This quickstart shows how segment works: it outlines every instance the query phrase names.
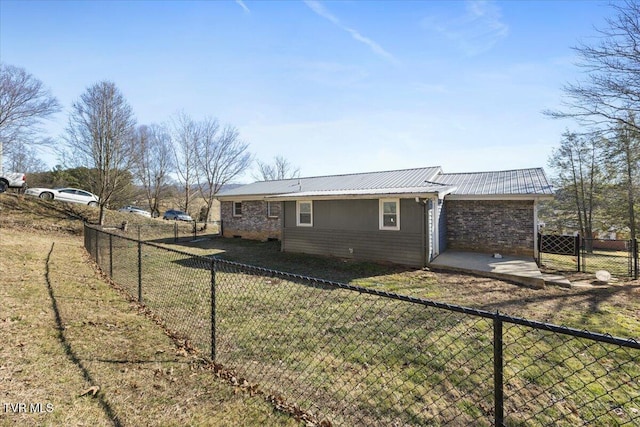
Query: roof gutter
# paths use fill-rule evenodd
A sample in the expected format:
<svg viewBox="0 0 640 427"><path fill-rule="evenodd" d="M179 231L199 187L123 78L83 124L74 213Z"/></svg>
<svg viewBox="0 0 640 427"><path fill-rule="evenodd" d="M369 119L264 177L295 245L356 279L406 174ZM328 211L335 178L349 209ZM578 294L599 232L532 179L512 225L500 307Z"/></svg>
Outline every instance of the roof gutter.
<svg viewBox="0 0 640 427"><path fill-rule="evenodd" d="M492 195L460 195L452 194L447 197L447 200L554 200L554 194L514 194Z"/></svg>
<svg viewBox="0 0 640 427"><path fill-rule="evenodd" d="M265 196L263 200L274 201L286 201L306 199L319 200L341 200L391 198L413 198L417 197L424 198L432 198L435 194L438 198L443 199L448 194L455 191L456 187L447 187L443 189L431 191L417 191L409 189L406 191L392 191L398 189L393 189L387 193L383 190L373 191L367 190L347 192L302 192L296 193Z"/></svg>

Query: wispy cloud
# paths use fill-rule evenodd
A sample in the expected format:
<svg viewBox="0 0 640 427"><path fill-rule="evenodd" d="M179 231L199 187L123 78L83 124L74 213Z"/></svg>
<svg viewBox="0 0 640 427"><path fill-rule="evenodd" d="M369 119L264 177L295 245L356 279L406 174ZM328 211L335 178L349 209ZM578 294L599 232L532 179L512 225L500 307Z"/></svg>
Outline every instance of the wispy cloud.
<svg viewBox="0 0 640 427"><path fill-rule="evenodd" d="M304 0L305 4L315 13L321 17L327 20L342 30L350 34L353 39L368 46L371 51L382 58L397 65L398 61L393 55L387 51L379 44L373 40L361 34L360 32L353 28L346 26L321 3L316 0Z"/></svg>
<svg viewBox="0 0 640 427"><path fill-rule="evenodd" d="M441 16L425 18L422 22L423 26L438 33L455 42L462 51L471 56L483 53L494 47L497 43L509 34L509 26L503 22L501 10L493 1L480 0L466 1L465 13L461 16L447 19Z"/></svg>
<svg viewBox="0 0 640 427"><path fill-rule="evenodd" d="M235 0L235 1L245 12L246 13L250 13L250 10L246 5L243 0Z"/></svg>

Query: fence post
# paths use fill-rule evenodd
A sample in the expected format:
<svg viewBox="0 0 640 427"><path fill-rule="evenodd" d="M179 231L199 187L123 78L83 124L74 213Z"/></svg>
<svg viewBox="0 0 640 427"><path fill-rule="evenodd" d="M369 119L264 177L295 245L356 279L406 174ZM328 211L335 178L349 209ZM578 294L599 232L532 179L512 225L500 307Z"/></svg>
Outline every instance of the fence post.
<svg viewBox="0 0 640 427"><path fill-rule="evenodd" d="M196 240L197 238L197 221L193 221L193 240Z"/></svg>
<svg viewBox="0 0 640 427"><path fill-rule="evenodd" d="M138 302L142 303L142 246L141 241L137 241L138 249Z"/></svg>
<svg viewBox="0 0 640 427"><path fill-rule="evenodd" d="M632 243L633 251L633 278L634 280L638 280L638 241L637 239L633 239Z"/></svg>
<svg viewBox="0 0 640 427"><path fill-rule="evenodd" d="M210 283L211 303L211 359L214 363L216 359L216 288L216 279L215 262L215 258L211 258L211 279Z"/></svg>
<svg viewBox="0 0 640 427"><path fill-rule="evenodd" d="M581 264L582 261L584 261L580 259L583 258L583 248L581 243L580 234L575 235L575 244L577 260L577 272L578 272L582 271Z"/></svg>
<svg viewBox="0 0 640 427"><path fill-rule="evenodd" d="M500 427L504 425L504 414L503 365L503 324L498 311L497 310L493 318L493 326L494 338L493 336L494 352L494 405L495 421L494 425Z"/></svg>
<svg viewBox="0 0 640 427"><path fill-rule="evenodd" d="M110 278L113 278L113 248L112 239L113 235L109 233L109 274Z"/></svg>
<svg viewBox="0 0 640 427"><path fill-rule="evenodd" d="M95 261L100 267L99 252L98 254L99 248L99 234L100 234L97 229L95 235L94 255Z"/></svg>
<svg viewBox="0 0 640 427"><path fill-rule="evenodd" d="M177 243L178 241L178 229L177 222L174 222L174 243Z"/></svg>

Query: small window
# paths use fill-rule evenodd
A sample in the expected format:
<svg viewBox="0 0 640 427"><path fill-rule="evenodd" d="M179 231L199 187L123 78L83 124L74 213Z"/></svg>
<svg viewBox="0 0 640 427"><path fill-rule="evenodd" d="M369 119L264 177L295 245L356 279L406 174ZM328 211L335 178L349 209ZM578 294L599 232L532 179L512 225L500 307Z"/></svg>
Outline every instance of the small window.
<svg viewBox="0 0 640 427"><path fill-rule="evenodd" d="M400 230L400 225L399 220L400 216L399 199L381 199L379 208L380 212L380 219L379 228L382 230Z"/></svg>
<svg viewBox="0 0 640 427"><path fill-rule="evenodd" d="M311 227L313 224L313 216L312 201L297 201L296 207L297 215L297 226L306 226Z"/></svg>
<svg viewBox="0 0 640 427"><path fill-rule="evenodd" d="M242 202L233 202L233 215L234 217L238 217L242 216Z"/></svg>
<svg viewBox="0 0 640 427"><path fill-rule="evenodd" d="M279 214L279 205L275 202L267 202L267 216L270 218L278 218Z"/></svg>

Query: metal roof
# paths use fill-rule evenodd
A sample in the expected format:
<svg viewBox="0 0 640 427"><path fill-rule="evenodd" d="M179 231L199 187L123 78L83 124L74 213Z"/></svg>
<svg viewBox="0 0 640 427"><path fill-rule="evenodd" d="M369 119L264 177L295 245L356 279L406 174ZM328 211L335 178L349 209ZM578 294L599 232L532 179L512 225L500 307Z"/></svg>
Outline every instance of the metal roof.
<svg viewBox="0 0 640 427"><path fill-rule="evenodd" d="M300 199L307 198L311 199L318 198L336 198L366 196L397 196L410 194L411 196L436 194L443 195L450 193L456 187L435 183L431 183L424 186L416 187L398 187L375 189L351 190L337 190L315 191L288 193L270 196L266 196L267 199L279 200Z"/></svg>
<svg viewBox="0 0 640 427"><path fill-rule="evenodd" d="M292 193L323 192L341 192L345 194L359 193L364 195L367 190L375 191L387 189L394 189L411 188L418 189L427 188L431 189L435 186L441 187L443 186L432 181L441 171L441 167L427 167L402 170L336 175L257 182L219 193L218 197L280 195Z"/></svg>
<svg viewBox="0 0 640 427"><path fill-rule="evenodd" d="M459 195L553 195L553 190L542 168L532 168L530 169L524 169L500 171L467 173L441 173L434 179L437 182L458 187L452 194Z"/></svg>
<svg viewBox="0 0 640 427"><path fill-rule="evenodd" d="M442 173L441 167L426 167L424 168L325 176L256 182L219 193L218 198L255 197L282 198L294 198L333 197L394 194L437 194L442 195L450 193L457 196L527 195L553 195L553 191L542 168L538 168L487 172L463 173Z"/></svg>

